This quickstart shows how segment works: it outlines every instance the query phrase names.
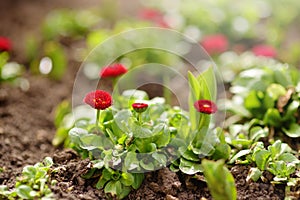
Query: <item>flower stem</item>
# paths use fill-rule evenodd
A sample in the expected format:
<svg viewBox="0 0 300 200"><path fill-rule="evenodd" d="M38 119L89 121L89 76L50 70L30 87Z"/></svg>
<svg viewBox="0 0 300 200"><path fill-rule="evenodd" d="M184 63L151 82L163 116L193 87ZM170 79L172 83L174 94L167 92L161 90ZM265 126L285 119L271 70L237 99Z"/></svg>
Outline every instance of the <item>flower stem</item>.
<svg viewBox="0 0 300 200"><path fill-rule="evenodd" d="M138 113L138 120L140 124L142 121L142 113Z"/></svg>
<svg viewBox="0 0 300 200"><path fill-rule="evenodd" d="M96 123L95 121L96 125L97 130L99 127L99 119L101 110L97 110L96 117Z"/></svg>

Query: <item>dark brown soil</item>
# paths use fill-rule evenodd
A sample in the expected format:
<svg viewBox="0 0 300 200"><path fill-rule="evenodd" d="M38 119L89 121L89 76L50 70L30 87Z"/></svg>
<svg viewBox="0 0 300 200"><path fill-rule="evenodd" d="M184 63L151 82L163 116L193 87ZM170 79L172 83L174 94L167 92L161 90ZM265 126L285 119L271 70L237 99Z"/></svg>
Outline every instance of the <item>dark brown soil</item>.
<svg viewBox="0 0 300 200"><path fill-rule="evenodd" d="M76 70L81 64L70 60L68 72L62 81L55 81L39 76L35 76L28 74L26 76L30 83L30 88L26 93L9 85L0 85L0 167L3 171L0 175L0 185L4 184L12 188L15 182L15 178L21 173L22 168L26 165L42 161L44 157L49 156L53 157L55 168L59 169L57 173L52 173L51 178L59 182L51 188L55 195L55 199L80 199L84 200L93 199L108 199L102 190L93 189L93 182L80 177L89 169L90 165L89 160L81 160L75 152L71 150L56 149L51 145L51 141L55 132L55 128L53 124L53 111L57 104L64 99L69 99L71 96L72 88ZM43 17L50 10L62 6L68 7L71 6L76 8L81 7L82 0L71 1L49 0L41 1L37 0L19 1L1 0L0 5L0 10L2 14L0 30L0 35L4 35L13 39L15 45L15 49L13 53L13 58L17 60L23 60L22 52L23 48L22 44L24 36L19 33L29 29L33 31ZM195 178L178 173L174 173L166 168L155 172L147 173L141 188L136 191L132 191L126 199L131 200L156 199L165 199L169 200L184 199L211 199L207 186L202 180L201 177ZM238 191L238 199L284 199L284 188L280 186L273 186L269 182L247 183L246 178L249 168L244 166L234 166L231 170L235 178Z"/></svg>

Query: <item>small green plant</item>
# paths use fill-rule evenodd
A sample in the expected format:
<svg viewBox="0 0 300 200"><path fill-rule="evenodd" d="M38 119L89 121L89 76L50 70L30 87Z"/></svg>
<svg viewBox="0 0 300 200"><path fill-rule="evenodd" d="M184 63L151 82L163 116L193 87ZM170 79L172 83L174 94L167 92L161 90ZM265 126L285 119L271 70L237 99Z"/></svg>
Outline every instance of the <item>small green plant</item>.
<svg viewBox="0 0 300 200"><path fill-rule="evenodd" d="M256 142L251 145L250 148L239 151L230 159L229 163L244 164L255 164L256 167L252 168L251 169L247 179L250 180L256 181L262 177L262 172L266 170L270 172L274 175L273 182L276 183L286 183L290 181L292 177L291 175L297 170L299 170L300 163L299 159L295 156L295 152L285 143L282 143L279 139L265 149L263 142Z"/></svg>
<svg viewBox="0 0 300 200"><path fill-rule="evenodd" d="M0 84L6 82L4 83L9 83L15 86L19 87L23 90L28 90L29 86L29 82L24 78L21 77L23 73L25 70L24 66L16 62L10 62L8 61L10 57L8 53L9 52L0 52Z"/></svg>
<svg viewBox="0 0 300 200"><path fill-rule="evenodd" d="M226 103L226 108L235 115L234 118L242 121L255 119L262 126L269 127L270 132L279 134L283 133L288 136L294 138L300 137L299 115L300 101L300 74L298 70L282 64L276 64L278 65L262 66L242 71L233 82L230 90L234 95L231 100Z"/></svg>
<svg viewBox="0 0 300 200"><path fill-rule="evenodd" d="M137 108L137 102L132 106L119 110L115 108L111 107L105 109L100 112L97 111L96 118L88 120L84 119L77 121L77 127L70 130L69 134L72 147L78 151L84 157L89 157L94 164L95 169L89 177L97 177L99 174L99 180L95 187L99 188L104 188L104 191L119 198L123 198L133 189L137 189L144 178L143 172L148 171L167 166L168 160L170 156L173 152L167 152L167 148L177 149L173 146L180 144L184 144L184 141L176 138L176 133L181 127L180 118L188 119L184 112L177 107L173 108L165 104L163 98L156 98L151 100L143 100L144 109ZM92 102L100 102L101 105L109 106L108 101L104 100L102 95L103 91L98 91L99 97L96 92L88 94L86 98L86 102L91 103L92 107L97 108ZM139 100L131 98L126 101L128 102ZM97 98L99 99L95 101L88 98ZM122 102L125 98L123 95Z"/></svg>
<svg viewBox="0 0 300 200"><path fill-rule="evenodd" d="M48 185L50 184L49 173L50 168L53 164L51 157L46 157L41 163L37 163L34 165L24 166L21 177L18 177L14 188L10 190L4 185L0 185L0 197L7 198L12 200L17 198L20 199L34 199L39 198L43 200L48 200L53 199L53 194L50 189Z"/></svg>
<svg viewBox="0 0 300 200"><path fill-rule="evenodd" d="M189 72L189 81L191 88L190 111L186 112L177 106L173 107L167 104L164 98L158 97L149 99L147 94L143 91L135 90L126 90L121 95L117 95L113 101L111 96L106 92L102 90L92 91L85 96L84 102L97 111L93 116L76 119L76 126L69 131L70 146L78 152L84 158L90 158L93 164L93 168L83 177L88 178L98 178L96 188L103 188L105 192L114 197L123 198L133 189L137 189L140 185L144 177L143 173L147 171L152 171L167 166L172 163L171 168L175 171L180 170L187 174L194 174L201 171L201 157L209 157L214 159L229 158L230 147L226 144L222 129L210 130L212 115L217 111L217 107L213 101L216 97L216 83L212 67L196 77ZM57 115L58 122L63 117L63 109L61 108L62 115Z"/></svg>
<svg viewBox="0 0 300 200"><path fill-rule="evenodd" d="M46 40L51 40L56 39L60 37L67 37L78 38L82 37L87 34L94 25L100 21L100 17L96 15L96 13L90 10L75 11L68 9L62 9L60 10L56 10L50 13L47 17L42 26L42 31L43 35Z"/></svg>
<svg viewBox="0 0 300 200"><path fill-rule="evenodd" d="M206 157L213 159L228 159L230 154L230 147L225 141L225 137L223 131L219 128L212 130L210 128L212 119L213 119L211 114L215 113L217 111L217 107L213 102L216 98L216 81L213 72L212 68L210 68L201 74L197 77L193 76L192 73L189 73L189 81L191 88L189 103L190 108L189 113L190 124L191 128L187 134L193 137L186 150L187 151L182 152L182 156L179 159L172 163L171 168L174 171L181 171L186 174L194 174L198 172L202 172L203 170L201 166L201 158Z"/></svg>

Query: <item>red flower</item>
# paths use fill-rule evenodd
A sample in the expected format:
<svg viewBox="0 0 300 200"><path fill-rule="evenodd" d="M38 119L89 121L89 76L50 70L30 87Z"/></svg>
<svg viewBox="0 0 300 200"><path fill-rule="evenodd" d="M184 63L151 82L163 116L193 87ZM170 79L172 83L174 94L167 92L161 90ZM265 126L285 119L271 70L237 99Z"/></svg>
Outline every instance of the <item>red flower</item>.
<svg viewBox="0 0 300 200"><path fill-rule="evenodd" d="M158 19L162 18L163 16L161 12L157 10L148 8L146 8L142 10L141 11L139 14L140 19L152 21L156 21Z"/></svg>
<svg viewBox="0 0 300 200"><path fill-rule="evenodd" d="M112 104L112 98L110 94L102 90L97 90L92 92L91 92L86 95L83 101L87 104L94 108L98 110L103 110L111 106Z"/></svg>
<svg viewBox="0 0 300 200"><path fill-rule="evenodd" d="M215 35L211 35L204 37L201 43L201 44L203 47L210 55L215 54L221 53L227 50L228 46L228 42L227 38L223 35L219 34Z"/></svg>
<svg viewBox="0 0 300 200"><path fill-rule="evenodd" d="M199 112L207 114L212 114L216 112L217 112L217 107L215 103L209 100L199 100L194 103L194 106L198 112Z"/></svg>
<svg viewBox="0 0 300 200"><path fill-rule="evenodd" d="M10 51L12 48L11 42L8 38L4 37L0 37L0 51Z"/></svg>
<svg viewBox="0 0 300 200"><path fill-rule="evenodd" d="M169 26L165 20L164 19L163 14L159 11L154 9L146 8L139 13L139 18L145 20L153 22L160 27L165 28L169 28Z"/></svg>
<svg viewBox="0 0 300 200"><path fill-rule="evenodd" d="M133 103L132 106L135 111L139 113L141 113L145 111L147 109L148 105L149 104L143 103Z"/></svg>
<svg viewBox="0 0 300 200"><path fill-rule="evenodd" d="M253 47L252 52L257 56L271 57L272 58L276 57L277 54L276 49L271 46L265 45L257 45Z"/></svg>
<svg viewBox="0 0 300 200"><path fill-rule="evenodd" d="M99 76L103 78L112 77L116 77L126 73L128 70L127 71L126 67L121 64L117 63L117 64L110 65L103 68L100 73Z"/></svg>

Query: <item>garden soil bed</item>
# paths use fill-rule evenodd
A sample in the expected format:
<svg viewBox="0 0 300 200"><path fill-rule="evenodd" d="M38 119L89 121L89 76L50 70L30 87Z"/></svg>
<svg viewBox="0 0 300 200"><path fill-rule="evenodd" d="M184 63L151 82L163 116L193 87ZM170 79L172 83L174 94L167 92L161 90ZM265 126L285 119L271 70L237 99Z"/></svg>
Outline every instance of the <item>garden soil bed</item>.
<svg viewBox="0 0 300 200"><path fill-rule="evenodd" d="M62 81L54 81L44 77L27 74L26 77L30 83L30 88L26 92L8 85L1 85L0 90L0 167L4 171L0 173L0 185L4 184L9 186L10 188L14 187L16 176L20 175L22 168L26 165L42 161L44 157L49 156L53 158L55 167L61 169L56 173L50 176L59 182L51 188L55 195L55 199L109 199L102 190L93 189L93 185L96 180L85 180L80 176L88 170L90 165L89 160L81 160L73 150L65 150L53 147L51 141L55 133L55 128L53 122L53 112L58 103L65 99L70 99L75 75L80 64L70 60L68 72ZM211 199L208 188L200 175L195 178L178 173L174 173L165 167L164 169L146 174L145 179L140 189L131 192L127 199L166 199L170 200L181 199ZM246 178L249 168L245 166L232 166L231 171L235 179L238 192L238 199L284 199L284 187L280 186L274 186L268 182L247 183ZM16 33L20 33L19 26L23 30L31 28L38 24L33 23L36 16L27 17L28 21L22 22L19 21L21 25L9 27L9 23L13 24L19 20L24 19L21 15L17 15L17 11L29 15L28 8L24 2L28 2L35 3L35 9L42 13L56 7L55 2L59 5L64 6L68 4L58 4L62 1L50 1L54 3L43 4L33 1L16 1L17 9L13 9L14 13L9 12L5 7L11 1L1 1L0 6L3 12L5 24L0 29L0 33L13 38L17 38ZM16 46L13 59L22 61L22 47ZM270 180L270 175L266 173L265 177ZM69 4L73 4L73 1L69 1Z"/></svg>

